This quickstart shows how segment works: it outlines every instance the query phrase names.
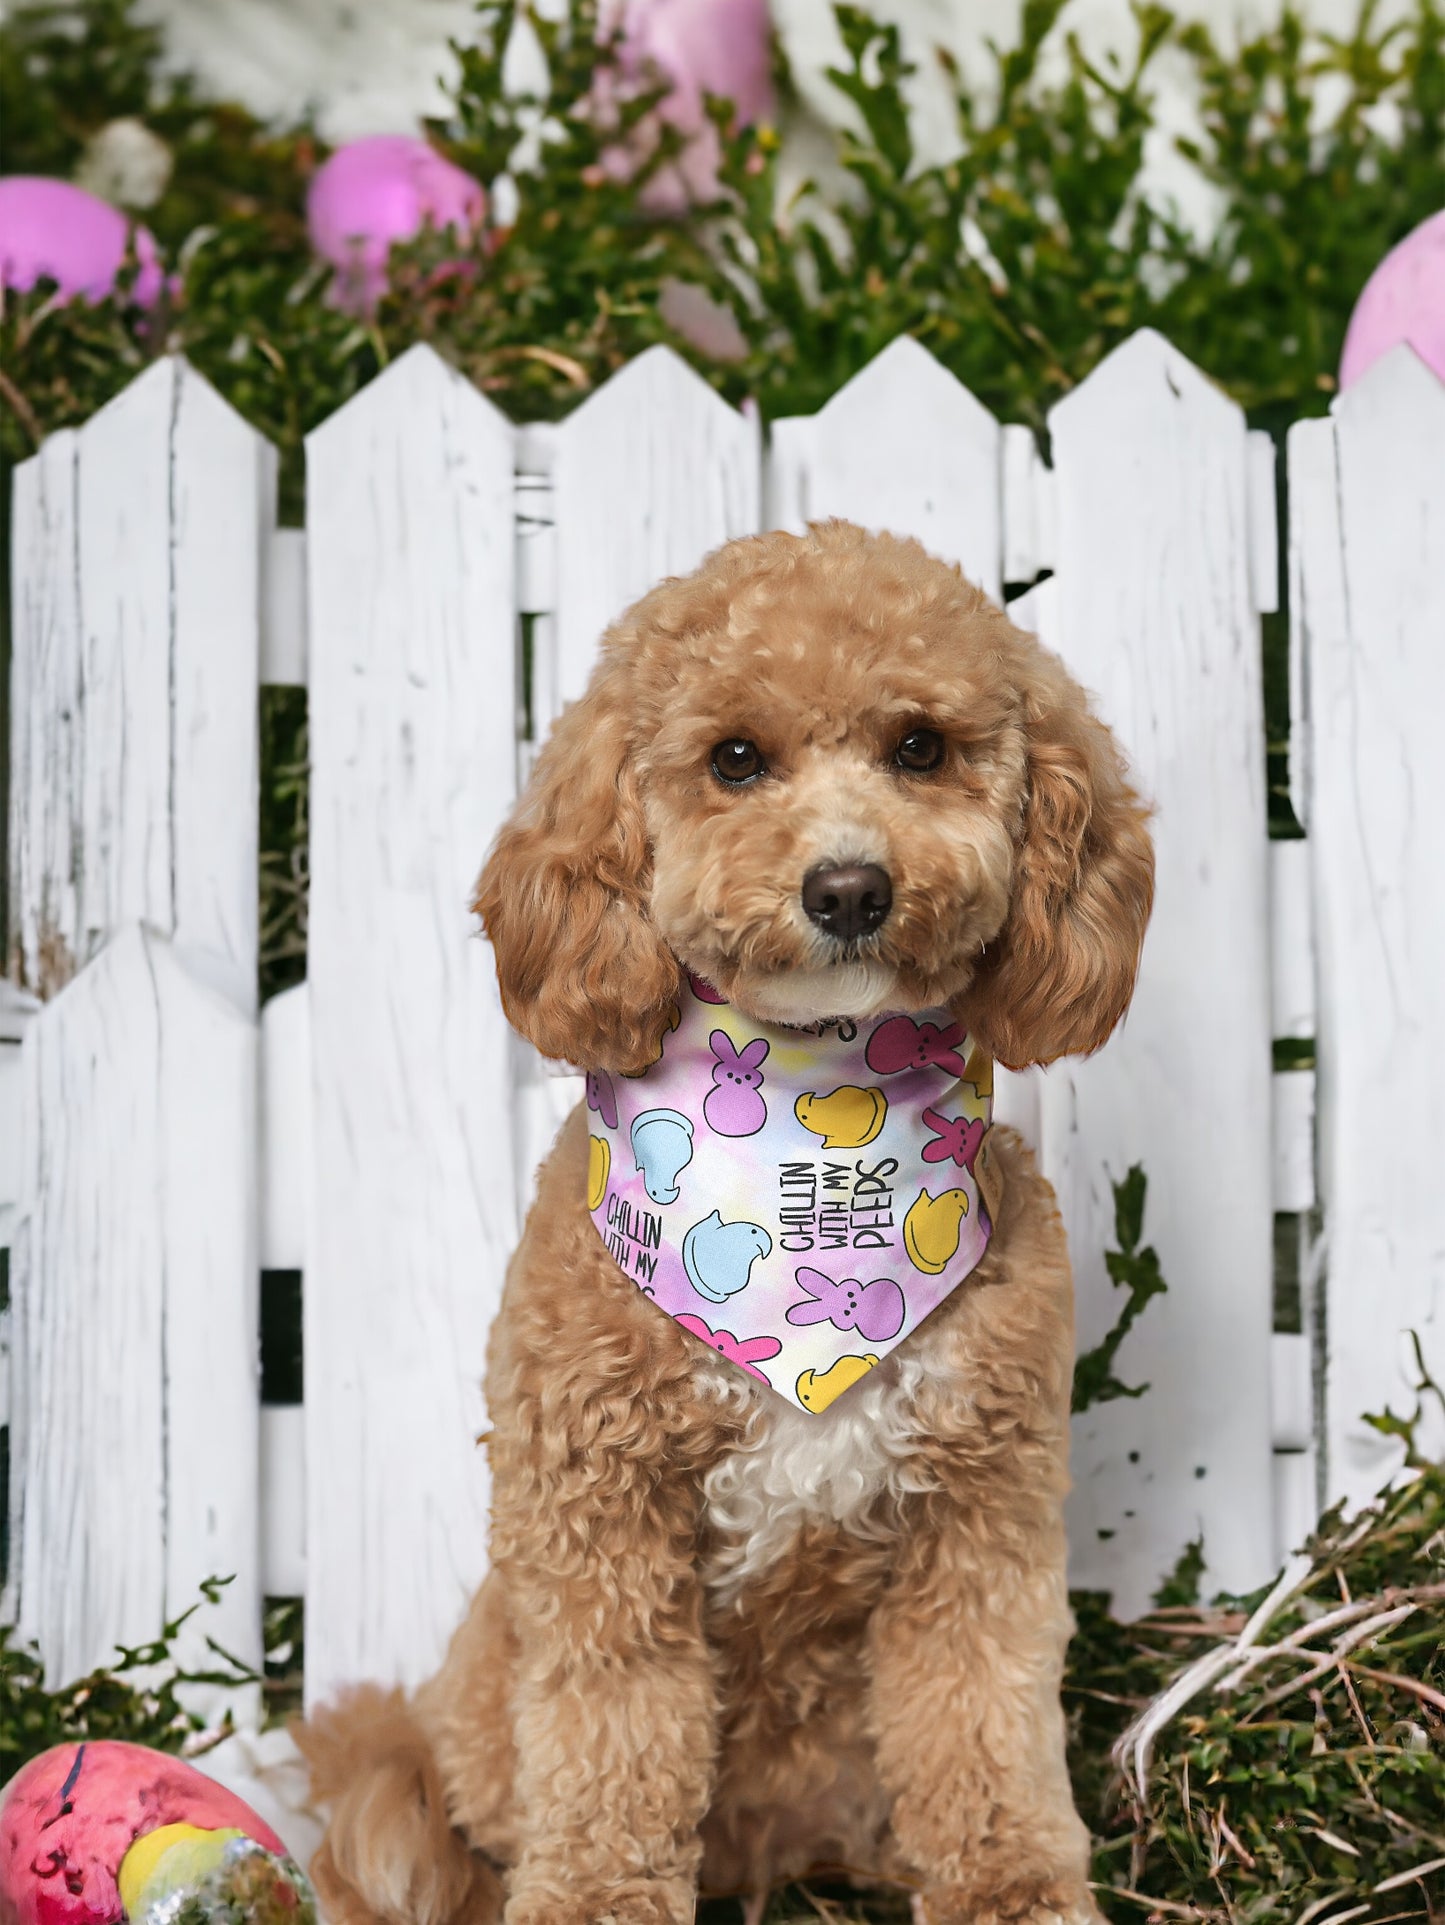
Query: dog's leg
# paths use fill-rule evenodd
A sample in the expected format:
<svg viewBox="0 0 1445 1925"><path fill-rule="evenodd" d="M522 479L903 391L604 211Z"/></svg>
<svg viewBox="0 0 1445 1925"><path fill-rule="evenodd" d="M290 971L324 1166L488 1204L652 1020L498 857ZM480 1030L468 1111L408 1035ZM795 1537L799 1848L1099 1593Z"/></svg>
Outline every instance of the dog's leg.
<svg viewBox="0 0 1445 1925"><path fill-rule="evenodd" d="M518 1653L513 1703L519 1848L509 1883L508 1925L691 1925L701 1851L698 1829L711 1795L717 1734L714 1682L702 1631L701 1590L693 1559L697 1482L672 1457L677 1444L656 1425L637 1426L655 1433L646 1443L599 1437L587 1446L544 1455L532 1440L515 1460L496 1450L494 1551L511 1603Z"/></svg>
<svg viewBox="0 0 1445 1925"><path fill-rule="evenodd" d="M1071 1621L1067 1599L1063 1518L1072 1342L1071 1288L1067 1251L1053 1198L1019 1140L1005 1131L999 1139L995 1245L979 1275L988 1279L948 1325L938 1370L919 1395L919 1474L933 1489L919 1501L891 1580L869 1629L871 1709L880 1777L891 1798L893 1838L922 1881L929 1925L1077 1925L1099 1918L1088 1891L1089 1839L1072 1803L1059 1690Z"/></svg>
<svg viewBox="0 0 1445 1925"><path fill-rule="evenodd" d="M1089 1841L1074 1808L1066 1766L1060 1680L1070 1621L1057 1547L1050 1542L1036 1566L1024 1557L1007 1572L995 1558L976 1586L968 1582L969 1545L945 1540L916 1588L899 1588L879 1610L872 1637L873 1707L880 1773L893 1798L893 1830L906 1857L925 1879L924 1914L932 1925L1078 1925L1097 1918L1087 1887Z"/></svg>

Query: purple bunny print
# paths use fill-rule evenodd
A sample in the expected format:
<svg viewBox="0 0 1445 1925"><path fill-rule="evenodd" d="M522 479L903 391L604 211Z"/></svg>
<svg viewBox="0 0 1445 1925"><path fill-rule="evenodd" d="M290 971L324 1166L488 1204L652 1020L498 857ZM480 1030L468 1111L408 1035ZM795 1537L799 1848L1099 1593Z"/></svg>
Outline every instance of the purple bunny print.
<svg viewBox="0 0 1445 1925"><path fill-rule="evenodd" d="M724 1030L713 1030L708 1040L715 1060L712 1070L713 1088L704 1100L703 1115L710 1129L718 1135L737 1138L755 1135L767 1122L767 1106L759 1090L764 1079L760 1067L770 1050L766 1039L759 1037L750 1041L739 1051Z"/></svg>
<svg viewBox="0 0 1445 1925"><path fill-rule="evenodd" d="M972 1173L977 1155L989 1125L988 1119L948 1118L928 1107L922 1110L922 1119L934 1137L922 1150L923 1162L937 1163L949 1160Z"/></svg>
<svg viewBox="0 0 1445 1925"><path fill-rule="evenodd" d="M816 1269L804 1265L795 1271L796 1280L807 1300L788 1309L786 1319L793 1325L810 1325L828 1320L841 1330L857 1330L866 1341L886 1342L896 1336L904 1322L906 1307L902 1290L893 1279L881 1278L864 1285L851 1278L838 1284Z"/></svg>
<svg viewBox="0 0 1445 1925"><path fill-rule="evenodd" d="M586 1072L586 1100L588 1109L599 1114L609 1130L618 1129L618 1113L614 1085L606 1071L595 1070Z"/></svg>
<svg viewBox="0 0 1445 1925"><path fill-rule="evenodd" d="M874 1073L884 1075L936 1065L961 1078L966 1074L966 1061L957 1048L965 1039L961 1026L954 1021L943 1027L929 1020L918 1021L907 1015L898 1015L882 1021L871 1034L865 1052L866 1063Z"/></svg>

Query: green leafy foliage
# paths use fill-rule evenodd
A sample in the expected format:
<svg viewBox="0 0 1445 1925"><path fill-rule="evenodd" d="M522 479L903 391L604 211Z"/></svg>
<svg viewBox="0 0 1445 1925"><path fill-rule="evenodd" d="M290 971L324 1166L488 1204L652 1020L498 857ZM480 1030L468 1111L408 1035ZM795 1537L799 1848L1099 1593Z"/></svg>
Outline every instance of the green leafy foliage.
<svg viewBox="0 0 1445 1925"><path fill-rule="evenodd" d="M1087 1813L1100 1841L1095 1871L1102 1884L1188 1907L1184 1917L1292 1922L1312 1904L1362 1907L1360 1919L1438 1919L1445 1894L1445 1471L1434 1465L1387 1495L1363 1522L1330 1512L1310 1545L1311 1575L1276 1614L1259 1643L1268 1651L1230 1692L1205 1689L1161 1733L1143 1797L1120 1799L1115 1785ZM1119 1696L1128 1697L1156 1665L1155 1680L1240 1632L1263 1593L1201 1607L1164 1608L1132 1627L1101 1627ZM1070 1695L1097 1688L1097 1671L1084 1682L1076 1651ZM1116 1917L1143 1916L1127 1898L1111 1909Z"/></svg>
<svg viewBox="0 0 1445 1925"><path fill-rule="evenodd" d="M207 1602L214 1602L221 1583L214 1580L203 1586L203 1601L164 1626L155 1640L131 1649L121 1648L115 1663L54 1691L46 1688L42 1663L35 1650L16 1641L13 1627L0 1624L0 1787L31 1758L55 1745L77 1739L119 1739L170 1752L193 1750L203 1730L202 1720L183 1703L186 1685L204 1684L240 1687L255 1682L251 1671L207 1639L216 1663L201 1671L180 1666L173 1649L182 1627ZM229 1717L206 1737L218 1743L231 1729Z"/></svg>
<svg viewBox="0 0 1445 1925"><path fill-rule="evenodd" d="M116 116L136 116L168 144L175 166L164 195L144 216L169 256L178 286L160 309L142 315L122 297L97 306L11 293L0 308L0 464L27 455L45 432L85 420L161 351L179 350L282 451L282 518L302 517L302 439L411 343L427 340L516 418L559 417L646 346L671 340L730 400L752 395L767 417L814 411L898 333L913 334L999 416L1043 428L1048 409L1137 327L1157 326L1269 427L1327 406L1350 306L1380 254L1439 205L1445 169L1445 34L1439 0L1415 0L1403 19L1382 27L1369 0L1348 36L1309 33L1294 10L1226 54L1205 31L1149 0L1137 7L1133 58L1106 69L1068 39L1062 79L1045 78L1043 42L1068 17L1064 0L1026 0L1017 45L998 52L993 86L956 85L960 153L943 164L918 166L910 135L899 34L854 5L838 9L846 60L831 77L856 118L835 144L841 186L799 188L782 204L780 139L771 125L734 131L727 102L711 102L723 151L720 198L683 221L660 216L646 192L676 156L678 134L654 121L661 86L623 80L593 0L571 0L560 18L539 18L523 0L481 0L448 111L430 126L436 144L493 189L491 222L472 245L428 233L394 256L389 295L365 318L338 312L305 236L305 191L322 151L308 126L275 131L164 69L161 37L128 0L24 0L0 27L0 165L8 172L73 173L91 136ZM1158 131L1152 76L1164 51L1192 65L1202 94L1203 130L1189 154L1218 197L1218 229L1202 238L1140 188L1146 143ZM273 808L265 871L263 975L269 988L297 979L304 955L304 863L294 790ZM702 288L732 314L743 352L716 360L675 335L664 314L664 291L680 282ZM1272 820L1288 833L1284 625L1269 617L1265 651ZM504 91L502 50L524 11L546 51L547 81L531 99ZM304 742L294 726L267 766L304 768Z"/></svg>
<svg viewBox="0 0 1445 1925"><path fill-rule="evenodd" d="M231 1711L210 1727L186 1703L186 1687L201 1684L241 1690L258 1684L257 1674L208 1638L206 1644L216 1662L202 1671L181 1664L174 1649L182 1626L216 1599L227 1580L208 1580L196 1605L163 1627L155 1640L132 1649L120 1648L115 1662L56 1690L46 1686L42 1659L36 1650L17 1641L13 1626L0 1625L0 1788L30 1759L55 1745L76 1740L118 1739L192 1757L220 1742L234 1729ZM300 1599L267 1599L263 1626L265 1655L261 1686L264 1723L279 1724L300 1710L305 1610Z"/></svg>
<svg viewBox="0 0 1445 1925"><path fill-rule="evenodd" d="M1076 1415L1098 1404L1125 1397L1138 1398L1148 1388L1147 1384L1128 1386L1114 1376L1113 1363L1123 1342L1147 1303L1167 1289L1153 1246L1140 1247L1147 1182L1141 1166L1134 1164L1123 1179L1114 1183L1116 1248L1105 1253L1105 1264L1114 1285L1127 1293L1114 1324L1101 1342L1076 1359L1071 1407Z"/></svg>

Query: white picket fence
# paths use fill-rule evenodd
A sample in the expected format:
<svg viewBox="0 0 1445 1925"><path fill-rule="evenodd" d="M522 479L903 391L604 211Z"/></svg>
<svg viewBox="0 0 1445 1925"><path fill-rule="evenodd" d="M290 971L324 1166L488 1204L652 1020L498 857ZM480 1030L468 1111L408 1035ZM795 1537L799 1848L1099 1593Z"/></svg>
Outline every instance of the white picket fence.
<svg viewBox="0 0 1445 1925"><path fill-rule="evenodd" d="M1288 443L1296 801L1308 840L1267 841L1258 617L1275 605L1279 542L1272 447L1167 341L1138 334L1051 414L1052 468L909 340L898 340L818 414L760 431L663 349L643 355L558 427L516 429L428 349L414 349L309 439L306 534L275 529L272 453L183 362L158 364L78 433L56 434L16 477L11 932L25 982L71 981L42 1004L10 991L0 1006L0 1244L9 1243L10 1570L2 1608L65 1678L150 1635L213 1574L236 1580L195 1629L256 1660L261 1594L305 1594L308 1696L359 1676L417 1680L429 1670L483 1567L488 1496L480 1383L486 1334L537 1160L573 1094L510 1035L466 908L470 883L527 763L518 616L529 616L536 731L582 687L600 630L633 596L735 534L836 513L918 536L992 591L1053 572L1013 605L1093 687L1158 806L1159 899L1129 1024L1096 1060L1009 1082L1004 1109L1030 1132L1059 1191L1078 1263L1081 1344L1112 1323L1110 1175L1146 1165L1149 1233L1171 1286L1125 1343L1118 1368L1150 1393L1090 1410L1075 1427L1074 1576L1138 1608L1186 1540L1202 1531L1212 1583L1253 1585L1314 1520L1318 1493L1363 1495L1399 1460L1361 1411L1413 1403L1402 1361L1411 1328L1445 1377L1445 859L1445 389L1404 349ZM307 682L312 760L308 981L256 1011L257 687ZM256 1329L259 1270L304 1272L305 1402L259 1407ZM1273 1331L1273 1231L1316 1209L1301 1331ZM1319 1071L1271 1072L1272 1037L1316 1038Z"/></svg>

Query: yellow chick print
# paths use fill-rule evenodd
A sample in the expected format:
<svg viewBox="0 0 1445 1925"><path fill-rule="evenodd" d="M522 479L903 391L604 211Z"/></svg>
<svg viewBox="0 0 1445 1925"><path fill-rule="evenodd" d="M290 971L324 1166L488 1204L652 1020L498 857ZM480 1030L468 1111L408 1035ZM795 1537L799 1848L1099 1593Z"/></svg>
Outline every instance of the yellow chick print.
<svg viewBox="0 0 1445 1925"><path fill-rule="evenodd" d="M823 1147L832 1149L859 1148L871 1143L880 1133L887 1115L888 1103L883 1091L877 1088L843 1085L826 1096L812 1093L801 1096L795 1104L795 1115L804 1128L822 1138Z"/></svg>
<svg viewBox="0 0 1445 1925"><path fill-rule="evenodd" d="M601 1203L606 1191L610 1169L610 1144L606 1138L589 1136L587 1195L587 1205L589 1212L596 1210Z"/></svg>
<svg viewBox="0 0 1445 1925"><path fill-rule="evenodd" d="M820 1372L810 1369L803 1371L797 1379L796 1392L800 1403L810 1412L821 1412L880 1362L879 1358L871 1353L860 1355L854 1354L842 1356L826 1371Z"/></svg>
<svg viewBox="0 0 1445 1925"><path fill-rule="evenodd" d="M914 1266L925 1274L936 1275L942 1272L959 1249L962 1222L970 1207L965 1190L956 1188L941 1192L935 1199L924 1189L906 1213L903 1226L905 1248Z"/></svg>

